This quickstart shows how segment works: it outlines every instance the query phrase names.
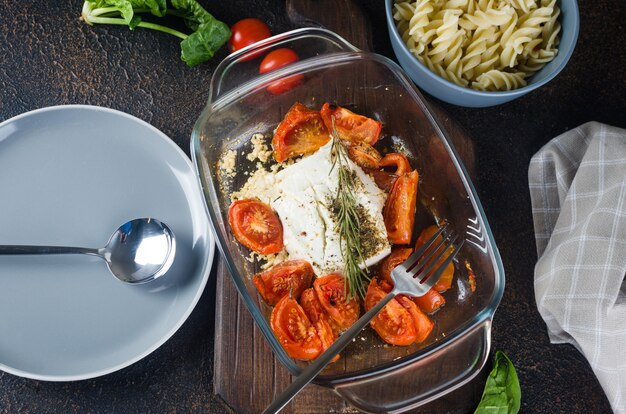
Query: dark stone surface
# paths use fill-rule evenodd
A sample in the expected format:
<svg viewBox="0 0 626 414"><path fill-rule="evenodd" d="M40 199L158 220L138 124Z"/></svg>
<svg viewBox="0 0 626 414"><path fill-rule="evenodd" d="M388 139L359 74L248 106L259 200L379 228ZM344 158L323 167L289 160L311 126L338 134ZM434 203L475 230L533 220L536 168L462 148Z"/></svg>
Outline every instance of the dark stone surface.
<svg viewBox="0 0 626 414"><path fill-rule="evenodd" d="M533 269L536 257L526 171L531 156L552 137L592 119L626 128L626 36L623 19L626 14L626 4L620 0L581 1L581 31L576 50L567 68L552 83L511 103L488 109L470 109L441 104L475 141L478 175L476 185L505 265L508 285L493 324L493 346L506 352L517 367L523 394L522 413L554 413L611 412L605 396L584 357L569 345L551 345L535 304L533 289ZM225 48L209 63L189 69L179 59L178 41L166 35L140 29L132 32L122 27L90 27L79 20L81 1L51 2L5 0L0 3L0 121L20 113L45 106L78 103L106 106L125 111L149 122L167 134L187 153L191 128L206 101L212 72L226 52ZM0 413L199 412L218 413L226 411L212 393L213 306L214 277L188 321L167 343L137 364L104 377L80 382L52 383L24 379L0 372ZM290 29L281 0L220 2L203 0L203 4L217 17L230 24L244 17L257 16L268 22L275 33ZM387 37L382 0L370 0L362 2L372 22L375 51L393 58Z"/></svg>

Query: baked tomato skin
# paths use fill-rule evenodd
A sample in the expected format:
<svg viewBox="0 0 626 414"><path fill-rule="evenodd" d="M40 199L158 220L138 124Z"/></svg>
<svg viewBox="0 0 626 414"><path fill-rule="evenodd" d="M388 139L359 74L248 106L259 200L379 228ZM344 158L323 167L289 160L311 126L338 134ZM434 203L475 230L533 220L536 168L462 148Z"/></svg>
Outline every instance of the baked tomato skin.
<svg viewBox="0 0 626 414"><path fill-rule="evenodd" d="M398 177L393 184L383 209L383 217L388 235L388 240L393 244L409 244L411 241L415 218L415 212L417 196L417 191L419 176L416 169L411 172Z"/></svg>
<svg viewBox="0 0 626 414"><path fill-rule="evenodd" d="M416 337L415 342L419 343L424 341L429 336L433 329L434 323L417 305L417 304L408 297L404 295L398 295L395 299L407 310L412 317L416 330Z"/></svg>
<svg viewBox="0 0 626 414"><path fill-rule="evenodd" d="M415 323L412 316L409 311L394 298L377 314L370 323L372 327L383 340L389 344L403 346L409 345L416 341L418 334ZM374 306L388 294L378 284L375 278L373 278L368 288L364 303L366 310L370 310Z"/></svg>
<svg viewBox="0 0 626 414"><path fill-rule="evenodd" d="M277 128L273 137L272 142L274 158L278 162L282 162L290 158L314 152L324 145L330 140L330 136L326 128L318 111L312 110L297 101L289 110Z"/></svg>
<svg viewBox="0 0 626 414"><path fill-rule="evenodd" d="M329 317L319 301L313 288L307 288L302 294L300 298L300 303L305 313L314 327L322 343L323 352L324 351L329 348L338 337L338 333L333 328ZM333 362L340 358L338 354L332 361Z"/></svg>
<svg viewBox="0 0 626 414"><path fill-rule="evenodd" d="M347 300L345 289L345 282L342 276L335 274L331 274L315 279L313 286L318 298L322 306L340 330L348 329L359 317L360 308L357 300L354 298Z"/></svg>
<svg viewBox="0 0 626 414"><path fill-rule="evenodd" d="M266 255L280 252L283 248L283 229L279 218L270 206L257 199L244 199L234 201L229 208L228 217L229 223L236 239L242 244L255 252Z"/></svg>
<svg viewBox="0 0 626 414"><path fill-rule="evenodd" d="M411 169L410 164L406 156L400 153L388 153L380 160L379 165L381 167L394 167L396 171L392 172L397 176L400 176L410 172Z"/></svg>
<svg viewBox="0 0 626 414"><path fill-rule="evenodd" d="M252 44L272 36L269 27L261 20L254 18L246 18L235 23L231 28L231 36L228 42L228 47L231 52L234 52ZM259 55L255 54L245 58L244 60L249 60Z"/></svg>
<svg viewBox="0 0 626 414"><path fill-rule="evenodd" d="M439 279L434 286L434 289L439 292L443 292L451 288L454 275L454 265L451 261L443 271ZM431 225L433 226L426 227L420 234L416 241L416 249L424 245L439 229L436 225ZM450 246L446 255L445 253L433 268L434 269L438 269L445 260L454 250L453 246ZM440 234L436 240L436 244L442 242L442 237ZM432 249L427 249L426 254L430 252ZM436 256L440 253L438 252L433 256Z"/></svg>
<svg viewBox="0 0 626 414"><path fill-rule="evenodd" d="M311 265L305 260L293 260L280 263L272 267L253 276L252 281L263 298L269 305L276 305L281 298L285 295L290 295L295 299L299 298L302 292L311 285L314 275L314 271Z"/></svg>
<svg viewBox="0 0 626 414"><path fill-rule="evenodd" d="M382 123L373 119L355 113L345 108L339 106L332 108L329 103L324 103L320 111L321 115L328 130L332 132L332 120L334 116L335 128L340 138L349 141L357 143L362 142L373 145L377 142L382 127Z"/></svg>
<svg viewBox="0 0 626 414"><path fill-rule="evenodd" d="M262 74L270 72L293 63L299 60L298 55L292 50L288 48L280 48L272 51L265 56L262 61L259 68L259 73ZM295 74L285 78L271 84L266 88L269 92L275 95L278 95L290 90L302 82L304 76L301 74Z"/></svg>
<svg viewBox="0 0 626 414"><path fill-rule="evenodd" d="M389 255L382 260L379 266L379 275L386 281L393 285L393 281L391 275L391 271L396 267L401 264L410 256L413 251L413 249L406 247L394 247Z"/></svg>
<svg viewBox="0 0 626 414"><path fill-rule="evenodd" d="M379 170L378 169L371 171L371 173L375 182L379 188L386 192L389 192L398 176L396 174L383 170Z"/></svg>
<svg viewBox="0 0 626 414"><path fill-rule="evenodd" d="M381 154L372 146L364 142L357 143L353 143L347 147L347 151L350 158L353 161L358 165L363 168L370 169L377 169L379 165L379 162L382 158Z"/></svg>
<svg viewBox="0 0 626 414"><path fill-rule="evenodd" d="M307 317L304 311L297 301L286 294L273 309L270 320L270 325L277 338L289 356L295 359L304 360L311 360L317 357L322 351L322 343L315 329Z"/></svg>
<svg viewBox="0 0 626 414"><path fill-rule="evenodd" d="M433 287L424 295L420 297L413 298L413 300L422 311L428 314L432 314L443 306L446 302L444 297Z"/></svg>

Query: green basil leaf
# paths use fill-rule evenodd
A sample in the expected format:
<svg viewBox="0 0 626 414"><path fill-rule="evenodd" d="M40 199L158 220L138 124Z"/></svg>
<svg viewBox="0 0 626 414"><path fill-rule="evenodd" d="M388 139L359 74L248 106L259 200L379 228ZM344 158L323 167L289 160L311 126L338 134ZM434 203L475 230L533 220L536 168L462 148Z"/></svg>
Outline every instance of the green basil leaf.
<svg viewBox="0 0 626 414"><path fill-rule="evenodd" d="M181 58L189 66L193 67L211 58L218 49L227 42L230 37L230 29L226 24L220 21L214 19L207 23L203 23L199 25L197 30L181 42Z"/></svg>
<svg viewBox="0 0 626 414"><path fill-rule="evenodd" d="M474 414L514 414L518 413L521 403L521 390L518 377L512 362L502 351L496 351L494 366L486 382L483 394L480 402Z"/></svg>

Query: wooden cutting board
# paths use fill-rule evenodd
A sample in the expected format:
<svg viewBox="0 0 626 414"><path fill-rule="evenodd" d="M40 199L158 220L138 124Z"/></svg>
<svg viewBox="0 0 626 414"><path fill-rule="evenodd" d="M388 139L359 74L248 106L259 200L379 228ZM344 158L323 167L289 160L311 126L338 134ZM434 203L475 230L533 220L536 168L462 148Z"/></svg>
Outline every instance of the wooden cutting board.
<svg viewBox="0 0 626 414"><path fill-rule="evenodd" d="M291 375L276 359L239 296L221 258L217 258L216 310L215 319L214 393L219 396L230 410L239 413L258 413L264 410L270 403L291 381ZM372 50L370 23L357 4L351 0L287 0L287 12L292 22L299 26L321 26L336 32L362 50ZM330 389L310 384L281 412L288 414L352 413L359 412L346 403ZM474 407L482 391L483 379L472 382L451 394L412 412L436 413L466 412ZM430 103L454 143L470 173L474 171L474 153L472 143L458 126L441 110Z"/></svg>

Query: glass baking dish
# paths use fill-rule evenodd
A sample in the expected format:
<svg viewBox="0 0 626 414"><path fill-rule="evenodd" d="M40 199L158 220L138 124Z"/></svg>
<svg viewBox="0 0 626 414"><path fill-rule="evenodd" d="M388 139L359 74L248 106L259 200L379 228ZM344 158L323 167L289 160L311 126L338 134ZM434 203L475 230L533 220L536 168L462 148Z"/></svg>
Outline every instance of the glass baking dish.
<svg viewBox="0 0 626 414"><path fill-rule="evenodd" d="M244 172L255 165L244 155L251 150L250 138L257 132L270 134L294 102L298 101L312 108L319 108L325 102L335 103L383 122L381 142L403 147L420 174L416 220L418 229L445 219L467 240L456 262L455 285L444 295L448 304L434 316L435 332L423 343L407 347L386 346L368 327L342 354L342 358L326 368L314 382L332 388L357 408L370 412L398 412L427 403L464 385L482 369L489 355L491 321L504 290L504 275L502 263L485 215L469 177L449 139L419 92L397 65L385 57L360 51L337 35L327 30L307 27L278 35L229 56L216 69L211 82L209 100L192 133L191 150L218 245L238 291L279 361L295 376L305 364L289 357L275 337L269 325L270 308L259 297L250 277L259 270L258 264L248 261L249 251L237 242L229 229L227 216L231 193L239 189L248 177ZM258 75L258 59L246 59L280 47L289 47L298 53L300 60L296 63L264 75ZM280 95L272 95L266 89L268 85L295 75L303 75L303 81L296 87ZM236 172L231 178L221 173L217 164L227 151L236 151ZM475 276L476 290L470 289L470 268Z"/></svg>

